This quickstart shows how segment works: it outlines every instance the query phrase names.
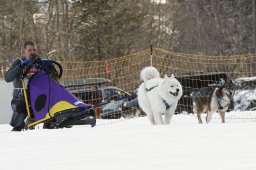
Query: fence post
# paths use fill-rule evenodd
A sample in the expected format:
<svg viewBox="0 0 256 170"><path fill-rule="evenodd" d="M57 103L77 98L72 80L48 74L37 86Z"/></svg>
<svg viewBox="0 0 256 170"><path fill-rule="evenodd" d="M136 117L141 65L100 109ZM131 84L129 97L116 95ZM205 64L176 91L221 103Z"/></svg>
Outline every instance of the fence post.
<svg viewBox="0 0 256 170"><path fill-rule="evenodd" d="M1 66L1 76L0 74L1 78L3 78L4 72L3 74L4 70L4 68L5 67Z"/></svg>
<svg viewBox="0 0 256 170"><path fill-rule="evenodd" d="M153 45L151 45L150 52L150 61L152 67L153 65Z"/></svg>

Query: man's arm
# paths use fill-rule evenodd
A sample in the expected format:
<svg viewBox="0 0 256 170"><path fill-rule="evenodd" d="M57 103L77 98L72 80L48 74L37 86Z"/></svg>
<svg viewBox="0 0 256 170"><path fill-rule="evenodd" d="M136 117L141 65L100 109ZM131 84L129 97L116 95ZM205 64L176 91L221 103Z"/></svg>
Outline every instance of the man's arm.
<svg viewBox="0 0 256 170"><path fill-rule="evenodd" d="M21 60L20 59L16 59L12 64L9 70L6 72L5 77L5 81L7 82L11 82L16 78L22 73L22 69L19 65L21 64Z"/></svg>

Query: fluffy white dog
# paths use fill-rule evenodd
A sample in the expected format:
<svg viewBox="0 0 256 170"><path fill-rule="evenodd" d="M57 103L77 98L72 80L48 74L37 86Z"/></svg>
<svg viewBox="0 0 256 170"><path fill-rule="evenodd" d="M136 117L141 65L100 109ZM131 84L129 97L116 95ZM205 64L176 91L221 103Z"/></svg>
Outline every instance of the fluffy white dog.
<svg viewBox="0 0 256 170"><path fill-rule="evenodd" d="M140 107L147 115L150 121L153 125L166 124L170 124L170 121L174 113L177 106L178 102L182 95L182 87L178 80L173 75L170 77L165 76L164 78L160 78L160 75L157 69L153 67L145 67L141 72L140 76L143 81L144 81L140 86L138 90L138 102ZM162 116L164 113L164 122Z"/></svg>

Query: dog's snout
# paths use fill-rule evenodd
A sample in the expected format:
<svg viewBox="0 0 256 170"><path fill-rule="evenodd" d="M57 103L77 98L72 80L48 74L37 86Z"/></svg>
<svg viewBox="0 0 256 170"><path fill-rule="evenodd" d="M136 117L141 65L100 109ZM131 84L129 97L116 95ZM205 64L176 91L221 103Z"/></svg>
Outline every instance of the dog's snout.
<svg viewBox="0 0 256 170"><path fill-rule="evenodd" d="M179 92L180 90L181 89L176 89L176 92Z"/></svg>

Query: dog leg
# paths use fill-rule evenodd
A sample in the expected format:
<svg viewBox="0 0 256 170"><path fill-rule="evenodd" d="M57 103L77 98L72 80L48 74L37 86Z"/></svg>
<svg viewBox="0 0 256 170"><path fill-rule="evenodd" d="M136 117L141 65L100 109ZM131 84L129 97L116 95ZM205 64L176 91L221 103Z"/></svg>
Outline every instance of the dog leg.
<svg viewBox="0 0 256 170"><path fill-rule="evenodd" d="M154 112L153 116L154 114L154 120L156 125L160 125L164 124L162 116L162 114L157 112Z"/></svg>
<svg viewBox="0 0 256 170"><path fill-rule="evenodd" d="M154 125L156 124L154 119L153 112L151 111L147 111L149 112L146 112L148 118L151 124Z"/></svg>
<svg viewBox="0 0 256 170"><path fill-rule="evenodd" d="M221 118L221 122L224 123L225 123L225 112L219 112Z"/></svg>
<svg viewBox="0 0 256 170"><path fill-rule="evenodd" d="M165 116L164 119L164 124L167 124L165 125L170 124L171 119L175 111L175 108L177 107L172 107L169 109L170 110L166 112L164 116Z"/></svg>
<svg viewBox="0 0 256 170"><path fill-rule="evenodd" d="M193 102L193 113L196 114L197 114L198 122L200 124L202 124L203 123L201 117L201 112L199 111L198 110L197 106L195 102Z"/></svg>
<svg viewBox="0 0 256 170"><path fill-rule="evenodd" d="M149 120L152 125L155 125L154 116L153 115L153 111L151 107L148 103L144 102L145 103L141 103L144 105L140 106L143 113L144 112L145 113Z"/></svg>
<svg viewBox="0 0 256 170"><path fill-rule="evenodd" d="M202 113L196 112L198 120L198 123L201 124L203 123L201 118L201 114Z"/></svg>
<svg viewBox="0 0 256 170"><path fill-rule="evenodd" d="M167 125L170 124L170 121L173 115L173 113L167 112L166 114L165 112L164 123L165 124Z"/></svg>
<svg viewBox="0 0 256 170"><path fill-rule="evenodd" d="M211 111L207 111L207 115L206 120L207 123L211 123L209 122L211 121L213 112Z"/></svg>

